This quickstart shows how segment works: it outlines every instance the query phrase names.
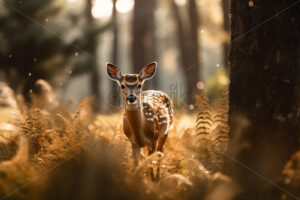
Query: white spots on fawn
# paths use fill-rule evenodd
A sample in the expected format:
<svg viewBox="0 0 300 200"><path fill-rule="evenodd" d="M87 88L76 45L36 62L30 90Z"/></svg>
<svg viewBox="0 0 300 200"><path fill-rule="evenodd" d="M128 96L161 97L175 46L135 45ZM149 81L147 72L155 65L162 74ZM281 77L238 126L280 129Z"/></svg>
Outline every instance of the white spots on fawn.
<svg viewBox="0 0 300 200"><path fill-rule="evenodd" d="M153 121L155 119L151 118L147 118L148 121Z"/></svg>
<svg viewBox="0 0 300 200"><path fill-rule="evenodd" d="M164 134L168 130L172 127L172 110L171 101L166 94L163 93L159 91L155 91L151 90L143 93L142 99L143 101L143 110L145 118L148 123L153 123L153 128L154 133Z"/></svg>
<svg viewBox="0 0 300 200"><path fill-rule="evenodd" d="M160 119L165 118L167 118L167 115L160 115L160 117L159 115Z"/></svg>

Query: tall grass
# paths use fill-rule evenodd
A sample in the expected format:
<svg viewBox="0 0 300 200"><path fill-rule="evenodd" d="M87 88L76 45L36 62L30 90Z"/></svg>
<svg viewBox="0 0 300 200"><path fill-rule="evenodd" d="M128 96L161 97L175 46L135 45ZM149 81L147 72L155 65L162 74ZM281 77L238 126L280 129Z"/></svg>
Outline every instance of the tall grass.
<svg viewBox="0 0 300 200"><path fill-rule="evenodd" d="M108 115L91 113L89 100L84 98L73 112L63 104L56 103L52 106L43 107L36 96L35 103L29 106L20 101L18 107L22 116L17 125L19 133L13 140L16 148L15 153L0 163L0 199L150 199L214 199L217 191L224 191L224 185L228 185L231 180L218 172L221 168L223 161L221 151L225 150L229 131L227 123L228 98L226 92L216 106L211 106L203 93L197 97L197 113L193 115L180 111L175 111L174 128L170 133L165 148L164 154L156 153L147 158L144 153L139 167L134 167L129 143L122 131L122 112ZM159 168L161 176L159 182L152 182L146 171L149 166ZM9 154L11 151L1 151L2 154Z"/></svg>

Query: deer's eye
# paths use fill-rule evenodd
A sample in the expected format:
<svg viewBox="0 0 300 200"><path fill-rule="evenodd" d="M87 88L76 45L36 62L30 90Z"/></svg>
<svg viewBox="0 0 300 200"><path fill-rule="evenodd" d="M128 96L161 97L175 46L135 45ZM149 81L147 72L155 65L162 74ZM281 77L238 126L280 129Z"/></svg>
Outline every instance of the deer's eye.
<svg viewBox="0 0 300 200"><path fill-rule="evenodd" d="M141 84L138 84L137 88L138 86L138 89L141 89Z"/></svg>
<svg viewBox="0 0 300 200"><path fill-rule="evenodd" d="M123 85L122 83L121 88L124 89L125 87L124 83Z"/></svg>

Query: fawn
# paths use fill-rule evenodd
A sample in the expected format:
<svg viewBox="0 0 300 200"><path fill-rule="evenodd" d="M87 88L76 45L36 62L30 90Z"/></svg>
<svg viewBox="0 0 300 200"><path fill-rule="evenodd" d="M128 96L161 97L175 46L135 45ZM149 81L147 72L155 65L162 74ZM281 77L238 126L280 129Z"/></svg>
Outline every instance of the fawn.
<svg viewBox="0 0 300 200"><path fill-rule="evenodd" d="M125 107L125 111L123 119L123 130L132 145L132 155L136 166L138 164L140 157L141 148L146 146L148 149L149 155L156 151L162 151L167 138L169 129L172 128L173 114L172 102L165 92L152 90L142 91L144 81L151 79L155 74L157 66L157 62L153 62L144 67L139 74L123 74L117 66L107 63L107 73L110 78L118 83L121 88L122 95Z"/></svg>

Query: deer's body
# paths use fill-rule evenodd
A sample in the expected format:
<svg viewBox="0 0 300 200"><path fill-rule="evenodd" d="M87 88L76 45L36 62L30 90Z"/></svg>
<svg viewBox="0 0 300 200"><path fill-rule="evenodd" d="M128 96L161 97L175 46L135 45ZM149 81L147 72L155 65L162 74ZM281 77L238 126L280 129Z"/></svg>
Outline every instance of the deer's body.
<svg viewBox="0 0 300 200"><path fill-rule="evenodd" d="M156 68L156 63L151 63L143 68L140 74L128 74L122 75L121 71L115 66L111 64L107 65L107 70L109 77L118 82L122 90L122 94L125 106L125 109L123 121L123 129L125 134L131 143L133 156L136 165L138 164L140 157L140 152L142 147L147 147L150 154L156 151L163 151L163 147L167 138L169 129L172 127L173 119L173 112L172 103L167 94L161 91L150 90L142 92L142 86L145 80L152 78L154 76Z"/></svg>
<svg viewBox="0 0 300 200"><path fill-rule="evenodd" d="M163 146L167 138L169 129L172 128L173 117L172 116L172 103L168 96L164 92L151 90L143 92L141 96L141 102L140 109L136 110L125 110L123 124L123 128L124 132L130 141L132 145L134 154L133 155L136 162L138 162L139 158L139 149L146 146L148 147L150 154L157 150L159 151L163 151Z"/></svg>

